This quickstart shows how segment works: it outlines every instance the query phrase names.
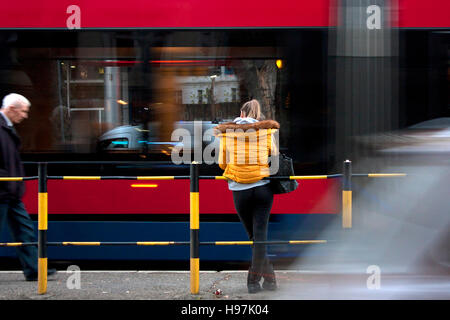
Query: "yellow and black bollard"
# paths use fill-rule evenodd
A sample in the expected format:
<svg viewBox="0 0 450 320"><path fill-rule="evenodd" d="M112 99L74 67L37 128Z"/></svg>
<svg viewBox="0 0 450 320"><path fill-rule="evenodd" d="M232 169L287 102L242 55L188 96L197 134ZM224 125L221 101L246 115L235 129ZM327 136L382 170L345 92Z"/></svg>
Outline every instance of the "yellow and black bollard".
<svg viewBox="0 0 450 320"><path fill-rule="evenodd" d="M343 166L343 182L342 201L343 199L342 206L342 227L346 229L348 228L352 228L352 191L351 180L352 174L351 161L346 159Z"/></svg>
<svg viewBox="0 0 450 320"><path fill-rule="evenodd" d="M39 163L38 172L39 185L38 204L38 294L45 294L47 290L47 239L48 217L48 205L47 182L47 163Z"/></svg>
<svg viewBox="0 0 450 320"><path fill-rule="evenodd" d="M199 221L199 176L198 165L195 161L191 163L190 170L190 278L191 294L198 294L199 290Z"/></svg>

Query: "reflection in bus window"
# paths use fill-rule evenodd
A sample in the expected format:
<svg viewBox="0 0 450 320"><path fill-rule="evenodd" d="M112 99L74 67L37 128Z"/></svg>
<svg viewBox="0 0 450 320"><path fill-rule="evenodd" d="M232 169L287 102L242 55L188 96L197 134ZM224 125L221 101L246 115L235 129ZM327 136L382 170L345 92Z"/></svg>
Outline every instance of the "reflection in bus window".
<svg viewBox="0 0 450 320"><path fill-rule="evenodd" d="M102 151L114 150L114 153L134 154L138 157L144 154L165 154L171 145L171 135L174 129L188 127L195 121L202 121L211 126L227 121L231 121L240 114L239 110L243 102L254 98L260 101L265 117L279 121L284 128L282 135L288 137L290 128L288 117L281 112L287 109L286 98L290 91L287 79L289 72L288 62L280 70L275 62L283 56L283 48L276 40L267 42L249 37L258 46L245 46L219 41L221 37L209 39L209 46L199 45L195 39L201 33L192 33L193 38L176 47L157 42L157 46L145 44L135 33L126 31L120 33L108 32L80 32L62 44L58 40L59 35L48 32L56 38L50 37L40 48L24 40L19 44L11 44L9 55L16 54L24 73L37 80L34 84L36 95L28 94L33 103L32 114L29 120L21 126L24 154L35 154L58 155L77 152L82 157ZM20 38L32 40L32 35L23 30ZM172 30L167 37L177 37L184 34ZM145 34L151 39L155 34L148 30ZM281 142L287 144L287 139L282 137ZM115 41L105 41L106 37ZM163 151L161 144L167 146ZM110 140L121 138L128 140Z"/></svg>
<svg viewBox="0 0 450 320"><path fill-rule="evenodd" d="M103 150L113 149L128 148L129 143L127 138L119 138L117 139L113 139L105 140L101 141L100 146Z"/></svg>
<svg viewBox="0 0 450 320"><path fill-rule="evenodd" d="M138 60L93 59L95 60L63 60L58 63L61 79L59 85L63 103L68 116L65 122L59 122L57 127L61 132L54 135L62 140L57 144L72 143L72 151L83 151L92 152L94 147L93 141L106 137L116 131L131 126L139 126L143 140L151 138L153 142L170 140L170 136L178 121L211 121L215 123L231 120L238 115L243 100L254 98L260 99L266 118L275 118L275 89L279 80L276 59L196 60L151 60L147 65ZM151 151L147 144L135 145L134 141L130 144L120 140L112 140L108 139L99 143L100 150L111 150L130 149L146 153ZM71 134L71 140L59 138ZM191 49L185 48L187 54ZM151 133L148 126L152 126ZM283 84L278 84L279 89Z"/></svg>

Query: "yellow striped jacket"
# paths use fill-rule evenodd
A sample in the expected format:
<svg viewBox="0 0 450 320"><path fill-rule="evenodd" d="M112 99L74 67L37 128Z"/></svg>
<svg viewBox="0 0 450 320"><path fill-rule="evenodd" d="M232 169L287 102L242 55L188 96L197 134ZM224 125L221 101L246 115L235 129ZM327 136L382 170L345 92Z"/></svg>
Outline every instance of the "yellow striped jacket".
<svg viewBox="0 0 450 320"><path fill-rule="evenodd" d="M238 124L231 122L218 125L215 129L216 134L220 139L219 167L224 170L223 176L239 183L254 183L270 175L268 162L269 156L277 154L277 142L279 123L272 120L265 120L256 123Z"/></svg>

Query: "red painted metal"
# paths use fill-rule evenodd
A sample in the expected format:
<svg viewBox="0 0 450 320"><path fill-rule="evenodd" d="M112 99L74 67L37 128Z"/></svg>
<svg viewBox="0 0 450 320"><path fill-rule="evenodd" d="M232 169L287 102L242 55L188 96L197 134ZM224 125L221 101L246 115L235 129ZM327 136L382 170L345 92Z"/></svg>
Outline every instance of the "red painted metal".
<svg viewBox="0 0 450 320"><path fill-rule="evenodd" d="M48 184L49 214L189 214L189 180L170 180L152 181L152 184L158 184L157 188L133 188L131 184L144 183L149 183L129 180L80 181L49 180ZM306 214L339 213L340 209L340 180L334 179L332 180L308 180L300 181L300 187L295 191L288 194L275 196L272 213L279 214ZM200 213L205 214L232 214L236 213L233 203L232 192L228 190L226 181L220 180L200 180ZM23 200L30 214L37 214L37 181L26 181L27 190Z"/></svg>
<svg viewBox="0 0 450 320"><path fill-rule="evenodd" d="M329 0L279 0L275 2L270 0L250 0L242 1L238 0L218 1L192 0L171 0L159 1L137 0L120 1L116 0L39 0L22 0L17 2L9 1L4 3L0 12L0 28L66 28L68 19L73 15L73 11L66 12L69 6L76 5L80 8L80 16L81 28L182 28L215 27L295 27L299 26L324 27L329 25Z"/></svg>
<svg viewBox="0 0 450 320"><path fill-rule="evenodd" d="M398 27L403 28L450 28L450 0L430 0L426 1L422 0L398 0Z"/></svg>
<svg viewBox="0 0 450 320"><path fill-rule="evenodd" d="M112 0L22 0L20 1L6 1L2 4L0 12L0 28L67 28L67 22L73 16L73 12L68 10L69 6L76 5L80 8L80 18L81 28L227 28L250 27L322 27L335 26L339 0L279 0L275 2L270 0L250 0L242 1L238 0L218 1L194 0L167 0L163 1L131 0L126 1ZM392 0L392 15L397 17L393 22L393 26L404 28L450 28L450 0Z"/></svg>

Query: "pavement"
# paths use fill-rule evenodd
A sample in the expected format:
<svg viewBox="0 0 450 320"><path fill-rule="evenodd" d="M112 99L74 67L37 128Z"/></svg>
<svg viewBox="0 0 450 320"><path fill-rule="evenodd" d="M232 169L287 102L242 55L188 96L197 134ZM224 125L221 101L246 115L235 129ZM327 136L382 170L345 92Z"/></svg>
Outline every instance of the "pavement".
<svg viewBox="0 0 450 320"><path fill-rule="evenodd" d="M276 275L279 288L275 291L264 291L254 294L248 294L246 284L247 271L201 271L199 294L190 294L190 271L107 271L83 270L67 271L60 271L48 281L47 293L42 295L37 294L37 282L26 282L21 271L0 271L0 300L304 300L387 300L407 299L432 300L450 300L450 275L383 274L379 282L374 281L370 274L352 274L346 273L332 274L315 271L301 270L277 270Z"/></svg>

